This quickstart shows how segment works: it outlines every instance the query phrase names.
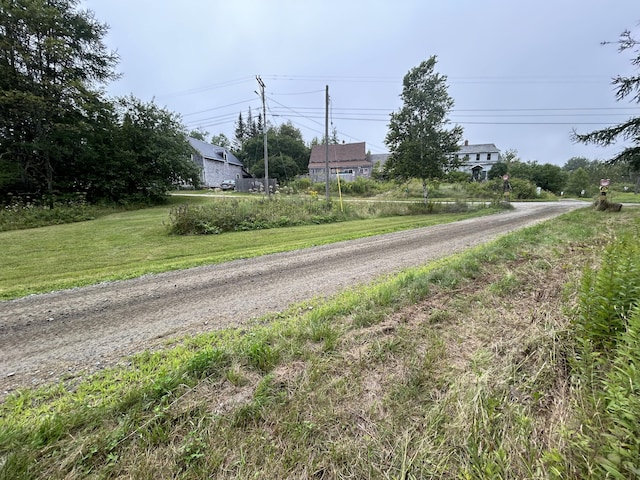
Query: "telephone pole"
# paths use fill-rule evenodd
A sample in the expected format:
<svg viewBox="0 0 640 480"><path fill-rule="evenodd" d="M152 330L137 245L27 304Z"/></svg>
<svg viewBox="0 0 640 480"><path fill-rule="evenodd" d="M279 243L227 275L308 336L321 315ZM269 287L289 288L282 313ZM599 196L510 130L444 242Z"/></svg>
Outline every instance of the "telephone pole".
<svg viewBox="0 0 640 480"><path fill-rule="evenodd" d="M264 164L265 170L264 187L268 198L270 199L269 177L268 168L268 158L267 135L267 125L266 110L265 89L265 85L260 76L256 76L257 81L260 87L261 92L261 96L263 107L263 124L264 146Z"/></svg>
<svg viewBox="0 0 640 480"><path fill-rule="evenodd" d="M325 107L325 162L326 184L326 201L329 202L330 200L330 181L329 158L329 118L328 114L329 110L329 88L326 84Z"/></svg>

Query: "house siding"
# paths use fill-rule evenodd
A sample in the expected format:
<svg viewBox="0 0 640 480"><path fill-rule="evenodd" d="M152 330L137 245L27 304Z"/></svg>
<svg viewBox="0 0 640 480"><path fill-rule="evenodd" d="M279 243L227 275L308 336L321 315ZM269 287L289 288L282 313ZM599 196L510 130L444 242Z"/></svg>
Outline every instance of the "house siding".
<svg viewBox="0 0 640 480"><path fill-rule="evenodd" d="M329 145L329 161L330 179L335 180L339 176L342 181L352 181L359 177L370 177L372 173L373 164L367 156L365 148L365 142L350 144L335 144ZM323 182L326 178L326 145L315 145L312 150L308 167L310 179L315 182Z"/></svg>
<svg viewBox="0 0 640 480"><path fill-rule="evenodd" d="M459 147L459 151L452 155L454 159L462 162L458 170L471 175L474 180L481 181L487 180L487 176L490 169L497 163L501 161L500 150L493 144L469 144L466 141L465 144Z"/></svg>
<svg viewBox="0 0 640 480"><path fill-rule="evenodd" d="M193 138L188 138L189 142L195 151L192 154L192 161L201 168L201 181L204 187L209 188L218 188L223 180L230 179L238 179L247 176L242 163L229 151L225 148L213 145Z"/></svg>

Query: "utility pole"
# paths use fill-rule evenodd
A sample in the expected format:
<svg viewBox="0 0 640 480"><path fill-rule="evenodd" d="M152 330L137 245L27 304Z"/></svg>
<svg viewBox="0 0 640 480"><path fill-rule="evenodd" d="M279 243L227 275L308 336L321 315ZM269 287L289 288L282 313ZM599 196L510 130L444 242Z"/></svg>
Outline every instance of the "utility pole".
<svg viewBox="0 0 640 480"><path fill-rule="evenodd" d="M326 201L329 202L330 198L329 188L330 184L329 155L329 94L329 88L326 84L325 107L325 162L326 184Z"/></svg>
<svg viewBox="0 0 640 480"><path fill-rule="evenodd" d="M268 158L267 135L267 123L266 112L265 89L265 85L260 76L256 76L257 81L260 87L261 92L261 96L263 107L263 124L264 146L264 164L265 170L264 187L268 198L270 199L269 177L268 166Z"/></svg>

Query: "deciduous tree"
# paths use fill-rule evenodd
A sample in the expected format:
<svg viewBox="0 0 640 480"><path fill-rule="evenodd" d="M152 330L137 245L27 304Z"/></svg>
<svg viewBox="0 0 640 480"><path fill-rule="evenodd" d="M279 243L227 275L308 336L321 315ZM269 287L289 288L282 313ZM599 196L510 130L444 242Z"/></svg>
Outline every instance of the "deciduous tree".
<svg viewBox="0 0 640 480"><path fill-rule="evenodd" d="M433 56L408 72L404 77L401 97L403 104L400 110L391 114L388 133L385 141L390 150L390 156L385 165L385 173L388 177L403 180L414 178L422 180L425 203L428 198L428 181L441 178L450 170L457 167L451 155L458 149L458 145L463 133L461 126L447 127L450 122L447 117L454 103L447 90L446 77L435 71L437 57Z"/></svg>
<svg viewBox="0 0 640 480"><path fill-rule="evenodd" d="M103 42L107 27L96 20L91 12L77 9L78 0L0 0L0 158L11 166L11 170L20 173L16 180L23 188L35 193L52 193L69 175L69 155L77 143L83 141L86 127L91 122L90 113L100 101L99 85L116 77L114 69L118 56L107 49Z"/></svg>

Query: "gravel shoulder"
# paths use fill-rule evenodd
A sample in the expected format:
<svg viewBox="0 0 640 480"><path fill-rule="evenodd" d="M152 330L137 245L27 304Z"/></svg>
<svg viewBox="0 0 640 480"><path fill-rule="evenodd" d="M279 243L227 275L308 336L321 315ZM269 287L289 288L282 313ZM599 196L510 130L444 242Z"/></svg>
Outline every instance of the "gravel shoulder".
<svg viewBox="0 0 640 480"><path fill-rule="evenodd" d="M583 202L515 203L515 209L491 216L342 242L290 252L114 282L0 302L0 399L17 388L52 383L67 375L75 376L112 365L128 355L145 350L171 338L239 325L270 312L281 311L291 304L315 297L327 297L352 286L372 281L382 275L425 264L431 261L492 240L501 235L587 205Z"/></svg>

